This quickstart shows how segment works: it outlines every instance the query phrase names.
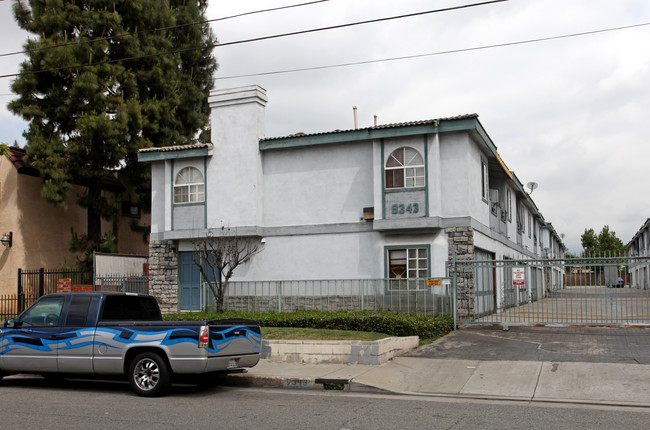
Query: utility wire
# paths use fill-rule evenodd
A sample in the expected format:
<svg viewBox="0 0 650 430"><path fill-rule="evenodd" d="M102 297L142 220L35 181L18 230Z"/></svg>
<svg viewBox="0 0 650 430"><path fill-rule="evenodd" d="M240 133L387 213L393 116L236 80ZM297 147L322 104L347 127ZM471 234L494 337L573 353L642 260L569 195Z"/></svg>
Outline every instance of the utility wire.
<svg viewBox="0 0 650 430"><path fill-rule="evenodd" d="M224 17L207 20L164 27L148 30L143 30L131 33L86 40L81 40L32 49L1 54L0 57L24 54L73 45L89 44L97 42L123 38L128 37L133 37L139 34L169 30L175 30L194 25L202 25L207 23L216 22L242 17L250 15L275 11L311 5L328 1L330 0L317 0L309 2L271 8L242 13Z"/></svg>
<svg viewBox="0 0 650 430"><path fill-rule="evenodd" d="M218 43L197 47L160 52L152 54L104 61L87 64L82 64L57 68L10 74L0 75L0 78L16 77L21 75L60 71L79 68L92 67L99 65L108 64L137 59L149 58L163 55L180 53L213 48L261 41L279 38L342 28L399 19L424 15L428 14L445 12L498 3L509 1L510 0L492 0L489 1L450 7L401 15L330 26L273 35L224 43Z"/></svg>
<svg viewBox="0 0 650 430"><path fill-rule="evenodd" d="M360 25L375 23L392 20L425 15L435 13L445 12L462 9L509 1L510 0L493 0L489 1L445 8L419 12L395 16L355 22L351 23L330 26L298 31L254 38L231 42L214 44L212 47L222 47L237 44L254 42L290 36L343 28Z"/></svg>
<svg viewBox="0 0 650 430"><path fill-rule="evenodd" d="M353 66L385 62L396 61L435 56L467 52L527 44L591 35L601 33L610 32L646 26L650 26L650 22L583 32L549 37L530 39L519 41L465 48L429 53L370 60L309 67L272 71L220 77L215 77L214 80L223 80L247 77L265 76L270 75L318 70Z"/></svg>

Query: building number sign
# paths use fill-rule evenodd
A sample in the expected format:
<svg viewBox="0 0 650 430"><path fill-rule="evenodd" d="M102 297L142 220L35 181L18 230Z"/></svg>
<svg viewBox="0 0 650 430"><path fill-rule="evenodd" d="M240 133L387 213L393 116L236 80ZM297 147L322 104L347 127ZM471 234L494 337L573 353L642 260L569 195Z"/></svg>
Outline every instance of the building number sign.
<svg viewBox="0 0 650 430"><path fill-rule="evenodd" d="M392 204L391 208L391 212L393 215L414 214L419 213L420 208L418 203L409 203L407 204Z"/></svg>

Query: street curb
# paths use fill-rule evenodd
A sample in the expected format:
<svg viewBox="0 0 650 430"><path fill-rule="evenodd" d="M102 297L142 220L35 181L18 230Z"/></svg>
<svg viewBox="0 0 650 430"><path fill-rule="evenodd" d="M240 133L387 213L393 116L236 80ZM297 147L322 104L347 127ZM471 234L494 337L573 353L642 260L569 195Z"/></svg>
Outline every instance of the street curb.
<svg viewBox="0 0 650 430"><path fill-rule="evenodd" d="M419 336L407 336L405 337L389 337L373 341L307 340L262 340L261 359L268 360L272 362L314 364L352 364L379 365L385 363L398 356L416 349L419 345Z"/></svg>
<svg viewBox="0 0 650 430"><path fill-rule="evenodd" d="M359 393L403 395L422 397L449 398L494 401L503 401L556 404L565 404L620 407L626 407L642 409L650 409L650 403L638 403L592 400L542 398L475 394L441 393L429 393L388 390L357 382L353 379L323 380L319 378L296 378L272 376L255 376L243 374L233 374L224 376L221 382L225 386L267 388L281 388L299 390L343 391ZM334 390L327 390L324 385L328 383L334 385L342 385L345 387Z"/></svg>

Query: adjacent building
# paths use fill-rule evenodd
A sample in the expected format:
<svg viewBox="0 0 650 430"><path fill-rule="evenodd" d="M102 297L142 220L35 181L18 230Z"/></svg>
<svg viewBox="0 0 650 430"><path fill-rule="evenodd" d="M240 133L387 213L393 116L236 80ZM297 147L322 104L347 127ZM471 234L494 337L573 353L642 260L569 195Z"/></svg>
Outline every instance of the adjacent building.
<svg viewBox="0 0 650 430"><path fill-rule="evenodd" d="M224 225L242 236L258 239L263 249L246 267L238 268L233 279L251 281L341 279L421 279L447 276L446 264L452 257L481 260L563 258L565 248L555 230L545 219L515 174L507 167L476 114L311 134L300 133L281 137L265 137L264 114L267 97L265 90L258 86L213 91L210 96L212 143L140 150L139 160L152 165L152 214L150 244L150 270L154 278L151 291L160 298L166 311L201 309L202 285L192 259L194 239L220 233ZM469 296L482 287L492 295L497 308L503 306L500 291L508 281L492 274L476 281L485 285L465 288L469 308L479 305ZM562 272L539 278L540 291L561 285ZM421 288L423 284L415 282L407 288Z"/></svg>
<svg viewBox="0 0 650 430"><path fill-rule="evenodd" d="M30 270L43 268L52 270L75 267L79 255L69 251L72 231L85 232L87 223L86 211L77 205L75 196L83 190L77 187L67 198L64 204L58 207L49 203L41 196L42 182L38 172L24 163L25 150L11 146L8 158L0 155L0 238L6 238L0 246L0 295L17 294L17 269ZM111 231L115 234L118 244L118 252L126 254L148 254L148 239L128 226L133 221L147 225L149 214L141 214L136 204L137 196L122 185L116 173L106 178L103 191L119 199L123 207L122 216L113 222L103 221L102 231Z"/></svg>

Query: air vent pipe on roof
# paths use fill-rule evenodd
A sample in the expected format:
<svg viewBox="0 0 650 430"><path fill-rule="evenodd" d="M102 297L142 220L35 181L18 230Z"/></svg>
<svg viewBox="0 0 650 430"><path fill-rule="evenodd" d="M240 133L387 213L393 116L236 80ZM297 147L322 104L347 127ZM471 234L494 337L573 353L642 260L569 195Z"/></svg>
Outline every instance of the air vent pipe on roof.
<svg viewBox="0 0 650 430"><path fill-rule="evenodd" d="M358 129L358 125L357 110L357 106L353 106L354 120L354 128L357 129Z"/></svg>

